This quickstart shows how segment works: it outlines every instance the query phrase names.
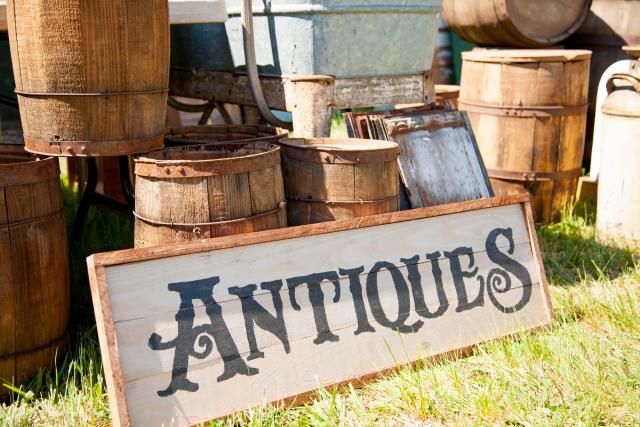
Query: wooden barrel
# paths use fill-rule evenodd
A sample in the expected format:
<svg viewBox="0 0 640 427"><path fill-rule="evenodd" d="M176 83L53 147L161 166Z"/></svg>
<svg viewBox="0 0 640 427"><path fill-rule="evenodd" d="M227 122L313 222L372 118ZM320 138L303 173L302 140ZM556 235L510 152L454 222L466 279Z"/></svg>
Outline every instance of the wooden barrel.
<svg viewBox="0 0 640 427"><path fill-rule="evenodd" d="M136 200L135 247L144 247L286 227L286 206L281 168L280 149L277 145L260 142L245 144L212 144L177 147L160 150L138 157L135 161L136 189Z"/></svg>
<svg viewBox="0 0 640 427"><path fill-rule="evenodd" d="M628 59L627 55L623 50L623 46L640 44L640 0L593 0L591 9L584 23L565 44L571 48L592 50L589 91L589 108L587 132L587 148L585 152L585 160L587 165L591 158L591 141L593 137L593 130L596 112L595 108L598 88L601 78L608 67L618 61Z"/></svg>
<svg viewBox="0 0 640 427"><path fill-rule="evenodd" d="M286 132L281 132L277 129L269 126L257 125L202 125L198 126L191 126L167 129L165 136L165 145L168 147L180 146L194 144L201 144L225 142L238 142L242 143L253 142L277 143L288 135Z"/></svg>
<svg viewBox="0 0 640 427"><path fill-rule="evenodd" d="M60 156L114 156L148 151L163 147L164 128L169 78L169 32L168 5L166 0L52 0L44 2L37 0L9 0L7 6L9 33L13 63L26 147L30 152Z"/></svg>
<svg viewBox="0 0 640 427"><path fill-rule="evenodd" d="M392 142L384 141L353 139L285 139L281 142L288 217L289 226L302 225L393 212L399 210L399 188L397 160L398 156L398 145Z"/></svg>
<svg viewBox="0 0 640 427"><path fill-rule="evenodd" d="M584 21L589 10L591 0L443 0L443 15L452 30L467 40L482 45L494 46L535 47L551 46L564 40L577 30Z"/></svg>
<svg viewBox="0 0 640 427"><path fill-rule="evenodd" d="M574 196L581 171L585 135L590 51L548 50L486 50L463 53L463 63L461 89L459 104L460 109L468 112L479 147L496 193L505 195L528 190L532 195L532 206L536 221L547 222L558 220L563 204Z"/></svg>
<svg viewBox="0 0 640 427"><path fill-rule="evenodd" d="M22 383L34 376L39 369L51 367L56 356L60 360L67 341L67 332L69 317L69 274L67 252L67 239L59 177L58 160L51 158L37 160L18 146L0 146L0 383ZM6 396L8 390L0 386L0 397Z"/></svg>

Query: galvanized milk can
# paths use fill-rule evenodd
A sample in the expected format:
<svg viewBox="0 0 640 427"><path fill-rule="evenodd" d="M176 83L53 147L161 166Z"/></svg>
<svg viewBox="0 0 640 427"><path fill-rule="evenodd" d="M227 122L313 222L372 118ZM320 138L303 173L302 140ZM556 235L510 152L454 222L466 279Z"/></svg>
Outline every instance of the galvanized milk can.
<svg viewBox="0 0 640 427"><path fill-rule="evenodd" d="M640 244L640 170L638 166L640 162L640 61L636 56L636 60L632 62L628 72L615 74L608 80L607 87L609 94L602 108L602 138L597 211L597 227L598 237L605 240L614 239L621 243L636 245Z"/></svg>

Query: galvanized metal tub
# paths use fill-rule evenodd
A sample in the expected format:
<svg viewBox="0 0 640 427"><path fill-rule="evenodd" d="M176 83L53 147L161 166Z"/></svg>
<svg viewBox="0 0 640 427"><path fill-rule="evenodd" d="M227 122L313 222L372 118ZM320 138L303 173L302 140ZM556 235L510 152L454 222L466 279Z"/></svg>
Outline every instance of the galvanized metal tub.
<svg viewBox="0 0 640 427"><path fill-rule="evenodd" d="M438 19L442 0L273 0L266 7L263 1L253 0L256 53L260 74L264 76L329 75L341 78L371 76L392 76L423 73L431 69L438 29ZM245 64L240 14L241 0L227 0L229 19L226 24L181 25L172 27L172 68L243 72Z"/></svg>

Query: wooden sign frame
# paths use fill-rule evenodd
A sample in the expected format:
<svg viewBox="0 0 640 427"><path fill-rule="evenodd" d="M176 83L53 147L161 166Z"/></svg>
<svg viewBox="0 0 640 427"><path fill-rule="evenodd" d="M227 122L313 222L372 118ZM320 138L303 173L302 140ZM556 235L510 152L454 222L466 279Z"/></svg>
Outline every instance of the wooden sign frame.
<svg viewBox="0 0 640 427"><path fill-rule="evenodd" d="M252 250L263 244L301 239L327 235L338 238L339 233L362 229L381 230L385 226L396 224L411 225L413 221L452 216L458 224L464 223L464 218L454 215L486 210L489 218L496 209L507 209L513 213L519 204L523 216L518 220L521 238L529 239L519 244L530 258L531 288L537 287L535 304L524 316L530 318L527 325L511 326L512 330L506 332L496 331L498 335L486 338L481 337L466 345L426 355L432 357L471 347L485 341L513 334L522 329L536 329L546 327L552 322L552 308L528 195L516 195L473 201L333 222L206 240L201 242L121 251L94 255L88 258L88 268L109 399L114 425L125 426L152 423L145 418L138 417L136 423L132 420L123 372L122 354L125 344L119 342L112 309L112 299L118 296L111 293L107 272L109 268L135 266L140 269L140 263L183 259L196 253L203 260L219 251L238 248ZM320 384L324 386L341 386L351 383L359 385L377 378L386 372L423 358L398 362L383 369L358 372L335 381ZM268 403L302 401L317 389L317 383L292 395L287 394L263 402ZM188 425L226 416L255 404L230 409L226 412L212 413L196 419L180 420L175 425ZM479 221L485 221L484 211L474 216ZM511 239L511 249L504 249L513 251L514 243ZM468 266L473 268L473 256ZM499 215L493 215L494 223ZM490 274L485 277L490 283ZM485 291L481 287L479 296ZM463 329L469 326L457 325ZM511 312L502 310L502 314ZM173 385L173 373L170 381Z"/></svg>

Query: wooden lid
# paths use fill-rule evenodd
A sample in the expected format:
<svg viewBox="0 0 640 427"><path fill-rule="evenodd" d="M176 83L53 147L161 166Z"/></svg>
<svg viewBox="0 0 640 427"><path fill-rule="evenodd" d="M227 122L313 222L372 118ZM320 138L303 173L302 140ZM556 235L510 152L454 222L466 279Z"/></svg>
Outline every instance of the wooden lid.
<svg viewBox="0 0 640 427"><path fill-rule="evenodd" d="M463 60L474 62L501 63L526 63L583 61L591 58L592 52L587 50L542 49L535 50L533 49L515 49L511 50L495 49L479 49L469 52L462 53Z"/></svg>
<svg viewBox="0 0 640 427"><path fill-rule="evenodd" d="M189 178L215 176L249 172L268 168L280 165L280 149L277 145L261 142L254 142L250 143L217 143L174 147L155 151L135 158L135 175L147 177L164 178Z"/></svg>
<svg viewBox="0 0 640 427"><path fill-rule="evenodd" d="M640 45L628 45L630 46L625 46L622 48L624 52L632 58L635 59L640 59Z"/></svg>
<svg viewBox="0 0 640 427"><path fill-rule="evenodd" d="M280 143L283 148L283 153L285 157L302 161L322 163L339 163L348 164L394 161L398 158L399 147L396 143L388 141L361 139L340 139L318 138L305 139L299 138L283 139Z"/></svg>
<svg viewBox="0 0 640 427"><path fill-rule="evenodd" d="M58 161L52 157L44 158L39 158L25 151L24 146L0 144L0 186L25 185L59 178L59 170Z"/></svg>

